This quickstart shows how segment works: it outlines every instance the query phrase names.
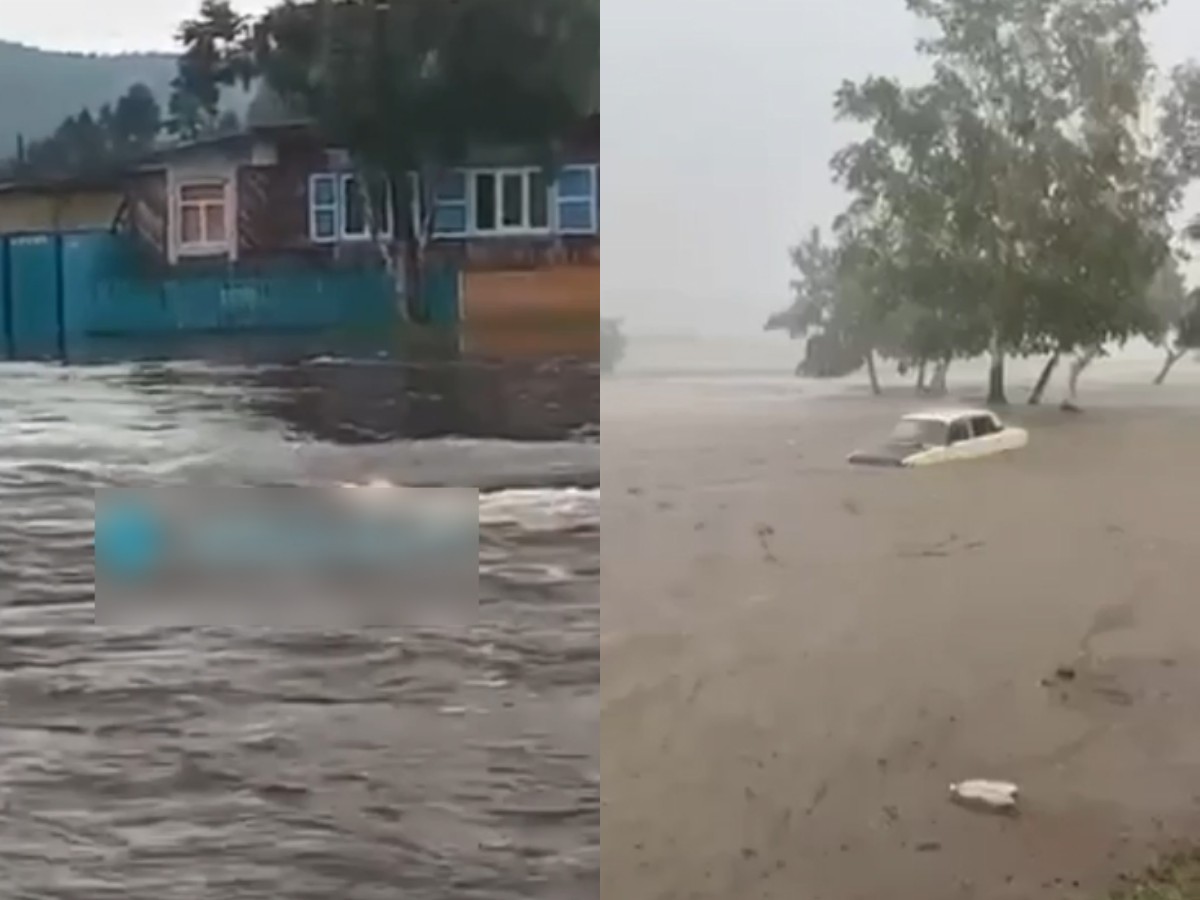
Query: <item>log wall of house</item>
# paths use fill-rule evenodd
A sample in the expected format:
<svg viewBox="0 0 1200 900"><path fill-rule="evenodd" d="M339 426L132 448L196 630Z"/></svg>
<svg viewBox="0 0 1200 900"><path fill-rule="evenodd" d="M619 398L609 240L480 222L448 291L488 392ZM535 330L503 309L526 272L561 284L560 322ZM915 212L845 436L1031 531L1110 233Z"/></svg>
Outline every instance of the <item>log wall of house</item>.
<svg viewBox="0 0 1200 900"><path fill-rule="evenodd" d="M132 176L126 185L126 229L149 257L165 265L167 250L169 203L167 193L167 179L164 172L149 172Z"/></svg>
<svg viewBox="0 0 1200 900"><path fill-rule="evenodd" d="M240 256L246 263L292 261L315 263L330 262L333 255L329 246L315 243L309 237L309 176L327 166L326 153L311 141L291 140L278 142L276 163L268 166L245 166L240 169L238 181L238 235Z"/></svg>

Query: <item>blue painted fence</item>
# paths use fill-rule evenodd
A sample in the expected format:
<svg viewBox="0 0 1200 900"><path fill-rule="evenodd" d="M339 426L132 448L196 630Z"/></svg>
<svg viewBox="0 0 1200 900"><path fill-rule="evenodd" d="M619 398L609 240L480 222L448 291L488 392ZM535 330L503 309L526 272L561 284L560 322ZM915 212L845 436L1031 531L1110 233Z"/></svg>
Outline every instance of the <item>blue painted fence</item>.
<svg viewBox="0 0 1200 900"><path fill-rule="evenodd" d="M149 278L139 275L133 248L123 237L106 233L16 236L0 240L0 306L3 310L4 348L9 359L72 358L97 339L131 339L293 333L344 335L352 333L386 335L398 320L392 283L383 270L288 270L261 276L207 275ZM440 270L427 275L425 306L431 324L456 325L459 305L457 272Z"/></svg>

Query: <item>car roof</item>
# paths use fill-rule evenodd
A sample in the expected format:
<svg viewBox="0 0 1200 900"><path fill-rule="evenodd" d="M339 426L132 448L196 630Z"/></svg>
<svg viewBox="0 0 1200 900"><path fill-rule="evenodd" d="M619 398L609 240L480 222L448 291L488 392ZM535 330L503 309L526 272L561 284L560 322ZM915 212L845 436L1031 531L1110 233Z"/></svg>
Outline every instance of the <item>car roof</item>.
<svg viewBox="0 0 1200 900"><path fill-rule="evenodd" d="M994 414L990 410L974 408L948 408L944 409L934 409L921 411L905 415L902 419L913 421L933 421L948 424L965 417L984 416L994 418Z"/></svg>

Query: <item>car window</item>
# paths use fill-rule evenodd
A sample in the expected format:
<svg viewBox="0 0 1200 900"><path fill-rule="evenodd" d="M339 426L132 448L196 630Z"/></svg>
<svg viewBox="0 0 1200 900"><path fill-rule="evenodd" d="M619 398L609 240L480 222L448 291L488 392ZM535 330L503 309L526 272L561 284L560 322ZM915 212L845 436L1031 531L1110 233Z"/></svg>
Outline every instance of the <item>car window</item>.
<svg viewBox="0 0 1200 900"><path fill-rule="evenodd" d="M995 433L999 430L994 420L989 416L978 416L972 418L971 423L973 435L977 437L990 435Z"/></svg>
<svg viewBox="0 0 1200 900"><path fill-rule="evenodd" d="M967 440L971 437L965 420L960 420L953 423L950 428L947 444L952 444Z"/></svg>
<svg viewBox="0 0 1200 900"><path fill-rule="evenodd" d="M940 446L946 443L946 425L939 421L920 419L904 419L896 426L890 437L890 443L906 444L924 446Z"/></svg>

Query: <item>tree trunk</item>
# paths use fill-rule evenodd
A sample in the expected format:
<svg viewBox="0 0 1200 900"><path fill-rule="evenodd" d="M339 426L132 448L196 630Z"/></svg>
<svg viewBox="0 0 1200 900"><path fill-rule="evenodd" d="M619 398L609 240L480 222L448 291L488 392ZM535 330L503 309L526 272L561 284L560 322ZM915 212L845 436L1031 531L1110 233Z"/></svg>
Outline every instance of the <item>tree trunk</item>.
<svg viewBox="0 0 1200 900"><path fill-rule="evenodd" d="M411 238L405 242L405 275L403 292L407 309L407 319L418 322L424 321L424 282L425 266L424 249L421 240Z"/></svg>
<svg viewBox="0 0 1200 900"><path fill-rule="evenodd" d="M878 378L873 350L868 350L865 357L872 393L877 396L881 394L881 389Z"/></svg>
<svg viewBox="0 0 1200 900"><path fill-rule="evenodd" d="M405 181L408 213L406 220L408 224L406 246L407 277L406 292L410 316L417 321L428 321L429 311L426 307L426 280L428 260L427 253L432 233L435 210L435 185L439 183L443 171L435 165L425 164L420 167L416 177L407 176Z"/></svg>
<svg viewBox="0 0 1200 900"><path fill-rule="evenodd" d="M1052 375L1060 361L1061 353L1056 350L1048 360L1040 374L1038 379L1028 399L1029 405L1038 405L1041 401Z"/></svg>
<svg viewBox="0 0 1200 900"><path fill-rule="evenodd" d="M923 358L918 361L916 390L918 394L926 392L926 368L927 370L926 360Z"/></svg>
<svg viewBox="0 0 1200 900"><path fill-rule="evenodd" d="M1153 382L1154 385L1162 385L1165 381L1170 371L1173 367L1185 354L1186 350L1182 349L1174 350L1168 348L1166 357L1163 366Z"/></svg>
<svg viewBox="0 0 1200 900"><path fill-rule="evenodd" d="M1062 406L1066 408L1076 408L1076 402L1078 381L1083 372L1095 359L1101 353L1101 347L1093 346L1086 349L1073 360L1070 368L1068 380L1068 395Z"/></svg>
<svg viewBox="0 0 1200 900"><path fill-rule="evenodd" d="M951 359L941 359L936 362L933 375L929 389L931 393L937 396L944 396L947 392L947 380L948 370L951 364Z"/></svg>
<svg viewBox="0 0 1200 900"><path fill-rule="evenodd" d="M405 279L403 275L401 262L396 252L395 243L380 229L374 201L374 188L380 186L363 166L356 166L356 181L369 233L383 264L389 279L393 287L394 301L402 320L407 321L409 317L404 301ZM386 177L381 184L387 185ZM393 221L396 213L393 209Z"/></svg>
<svg viewBox="0 0 1200 900"><path fill-rule="evenodd" d="M995 330L991 336L989 348L990 364L987 403L993 405L1007 405L1005 390L1005 374L1004 369L1005 363L1004 352L999 331Z"/></svg>

